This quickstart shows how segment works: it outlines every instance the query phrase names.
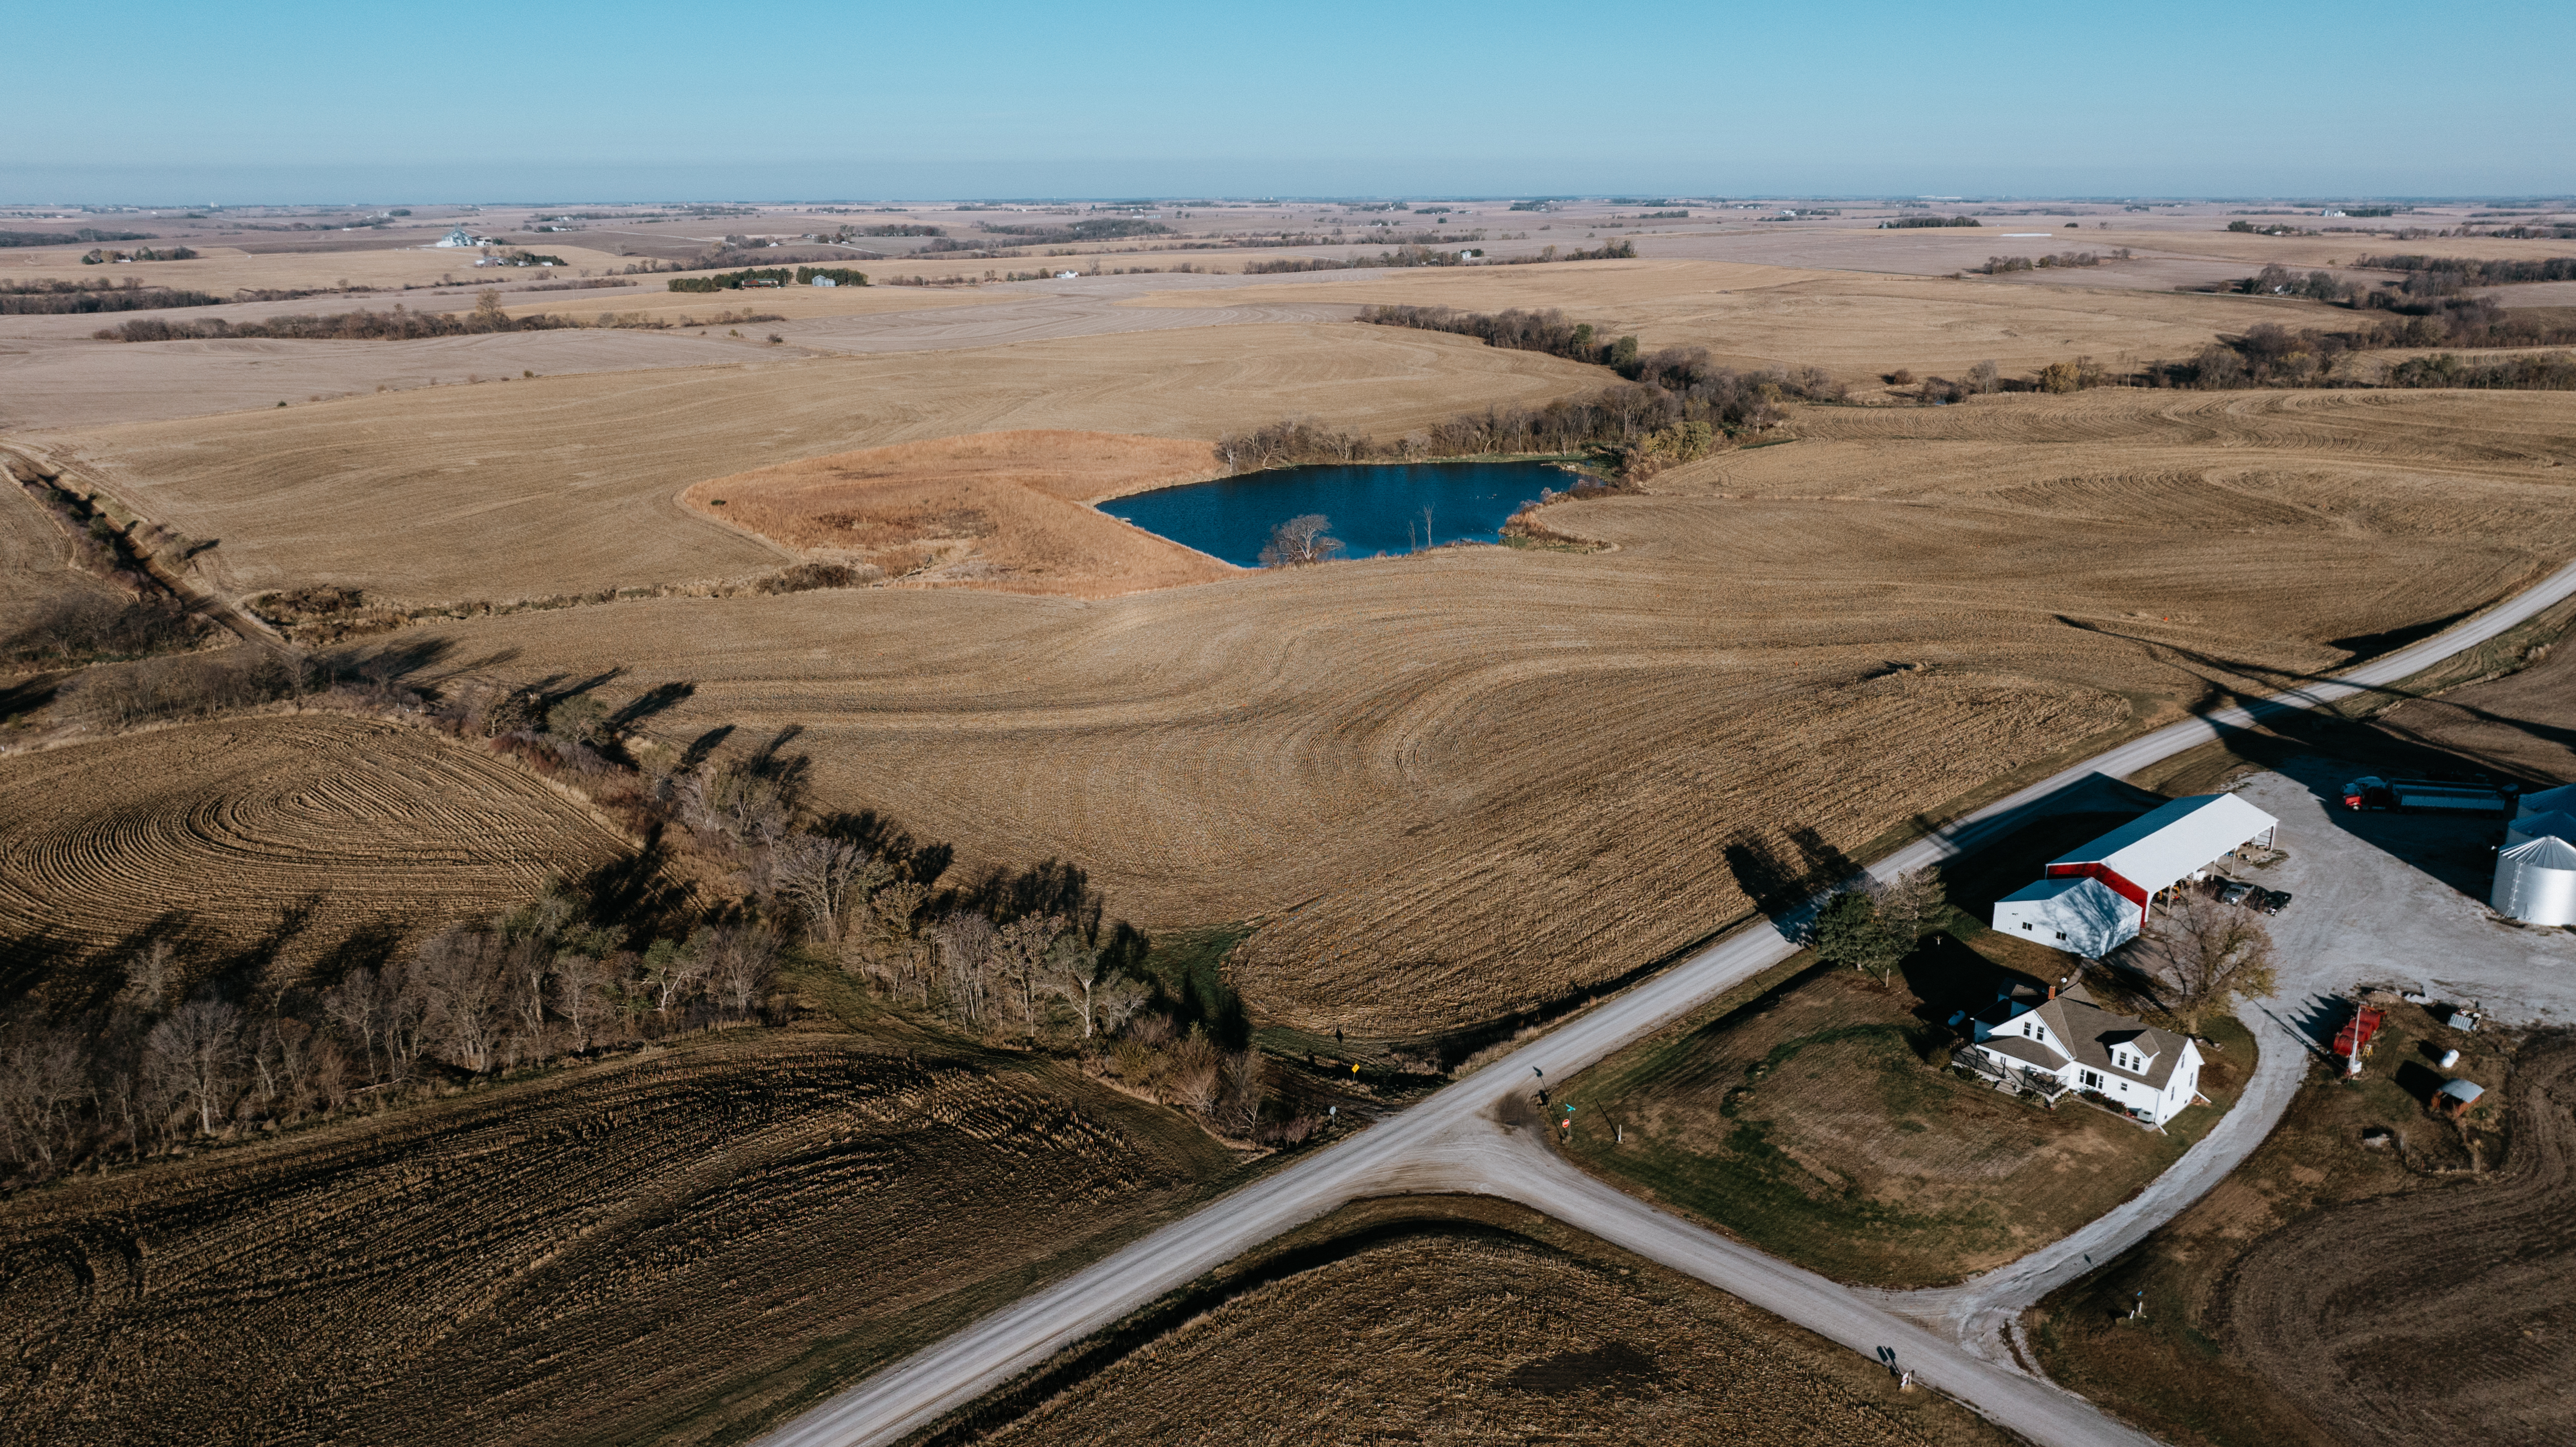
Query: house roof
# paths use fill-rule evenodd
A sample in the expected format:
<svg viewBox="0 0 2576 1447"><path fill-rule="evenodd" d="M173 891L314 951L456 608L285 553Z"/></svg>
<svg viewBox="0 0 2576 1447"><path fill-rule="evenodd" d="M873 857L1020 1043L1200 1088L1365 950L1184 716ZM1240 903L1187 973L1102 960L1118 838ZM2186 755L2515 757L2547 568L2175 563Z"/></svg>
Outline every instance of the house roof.
<svg viewBox="0 0 2576 1447"><path fill-rule="evenodd" d="M2233 794L2212 794L2175 800L2051 862L2048 869L2098 863L2150 893L2171 884L2278 824L2275 818Z"/></svg>
<svg viewBox="0 0 2576 1447"><path fill-rule="evenodd" d="M2005 1056L2053 1075L2063 1067L2060 1058L2036 1042L2017 1035L1997 1034L1977 1043L1978 1047Z"/></svg>
<svg viewBox="0 0 2576 1447"><path fill-rule="evenodd" d="M2033 1010L2065 1044L2077 1063L2144 1083L2160 1091L2166 1086L2180 1060L2184 1041L2179 1037L2101 1007L2079 982ZM2122 1069L2112 1062L2111 1046L2123 1045L2150 1058L2145 1072Z"/></svg>

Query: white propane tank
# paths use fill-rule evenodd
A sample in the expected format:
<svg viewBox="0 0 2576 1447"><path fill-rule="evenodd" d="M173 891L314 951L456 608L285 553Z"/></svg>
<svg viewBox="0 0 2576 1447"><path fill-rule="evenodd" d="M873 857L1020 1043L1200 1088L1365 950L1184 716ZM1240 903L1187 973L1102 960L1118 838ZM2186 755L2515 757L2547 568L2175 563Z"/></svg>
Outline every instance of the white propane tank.
<svg viewBox="0 0 2576 1447"><path fill-rule="evenodd" d="M2439 1063L2440 1068L2447 1071L2455 1067L2459 1061L2461 1052L2456 1048L2445 1051L2441 1057Z"/></svg>

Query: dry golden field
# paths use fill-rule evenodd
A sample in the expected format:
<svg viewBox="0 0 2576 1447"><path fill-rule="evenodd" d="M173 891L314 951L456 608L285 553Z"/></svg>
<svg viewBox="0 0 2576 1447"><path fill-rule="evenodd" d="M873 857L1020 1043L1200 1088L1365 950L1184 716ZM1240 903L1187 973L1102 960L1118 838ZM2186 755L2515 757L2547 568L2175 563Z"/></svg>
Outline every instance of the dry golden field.
<svg viewBox="0 0 2576 1447"><path fill-rule="evenodd" d="M69 568L71 549L58 528L35 501L0 465L0 641L26 624L47 600L69 593L110 593L106 584Z"/></svg>
<svg viewBox="0 0 2576 1447"><path fill-rule="evenodd" d="M1795 269L1718 261L1641 259L1537 266L1375 272L1290 285L1164 291L1129 304L1142 307L1203 307L1325 302L1442 305L1473 311L1553 307L1614 333L1635 333L1646 348L1692 344L1736 366L1814 365L1857 387L1899 367L1957 376L1984 359L2015 373L2085 354L2108 363L2192 355L2221 331L2238 332L2263 321L2312 326L2343 313L2287 301L2104 288L2030 288L2001 279L1928 277Z"/></svg>
<svg viewBox="0 0 2576 1447"><path fill-rule="evenodd" d="M1262 918L1236 969L1255 1010L1276 1023L1378 1036L1439 1034L1590 990L1741 916L1764 878L1826 864L1970 793L2219 696L2269 689L2384 646L2383 636L2483 606L2576 552L2567 470L2545 462L2576 451L2576 399L2550 394L2092 392L2061 398L2013 395L1948 409L1803 409L1797 440L1663 473L1653 494L1557 506L1550 527L1617 545L1592 555L1465 548L1097 601L898 591L635 602L435 626L461 659L505 655L524 674L629 668L633 687L689 680L697 694L657 723L678 740L712 726L803 727L822 804L884 809L982 864L1057 856L1083 861L1122 911L1151 926Z"/></svg>
<svg viewBox="0 0 2576 1447"><path fill-rule="evenodd" d="M1341 1233L1245 1270L1221 1299L1143 1340L987 1434L953 1430L941 1440L1052 1447L1215 1442L1301 1444L1727 1443L1755 1447L1859 1447L1863 1444L2002 1444L2009 1436L1929 1391L1899 1392L1879 1364L1766 1317L1733 1299L1517 1208L1481 1200L1364 1203L1304 1234Z"/></svg>
<svg viewBox="0 0 2576 1447"><path fill-rule="evenodd" d="M314 713L183 726L0 758L0 930L17 954L42 948L113 969L120 946L146 932L179 941L189 958L210 959L247 949L281 961L281 978L367 932L397 938L413 929L486 914L525 899L552 872L574 877L630 848L621 834L541 781L492 756L396 725Z"/></svg>
<svg viewBox="0 0 2576 1447"><path fill-rule="evenodd" d="M1216 475L1220 470L1207 442L1070 431L1014 431L938 439L810 459L695 484L682 493L684 503L711 518L749 530L783 547L870 563L901 580L983 586L1002 591L1093 597L1223 579L1241 570L1098 512L1088 502Z"/></svg>
<svg viewBox="0 0 2576 1447"><path fill-rule="evenodd" d="M657 1048L408 1109L24 1194L0 1205L0 1437L14 1442L169 1443L727 1441L991 1310L1129 1235L1231 1167L1226 1152L1177 1117L1095 1089L1066 1068L900 1034L883 1039L810 1029L733 1032L670 1049Z"/></svg>
<svg viewBox="0 0 2576 1447"><path fill-rule="evenodd" d="M1090 337L915 356L836 357L450 386L212 418L51 433L30 439L189 536L223 540L200 560L215 586L240 591L332 582L415 603L507 598L749 574L778 566L783 551L701 518L677 501L687 484L771 464L903 441L1007 429L1061 427L1205 439L1302 411L1382 433L1398 433L1489 402L1531 402L1598 389L1606 373L1535 353L1495 351L1472 339L1384 328L1247 326Z"/></svg>
<svg viewBox="0 0 2576 1447"><path fill-rule="evenodd" d="M95 285L104 280L194 289L225 297L238 290L304 290L341 287L384 288L489 281L497 286L536 279L536 268L477 268L480 250L412 247L254 253L234 247L198 243L174 234L160 241L109 243L117 249L187 244L202 254L196 259L99 266L79 263L89 245L14 251L0 259L0 276L16 279L66 279ZM542 269L546 279L569 277L586 270L606 273L628 264L628 260L608 252L555 244L548 238L528 238L532 250L564 258L564 267ZM389 307L398 297L316 297L303 299L304 310L336 310L361 305ZM656 286L663 278L638 278Z"/></svg>

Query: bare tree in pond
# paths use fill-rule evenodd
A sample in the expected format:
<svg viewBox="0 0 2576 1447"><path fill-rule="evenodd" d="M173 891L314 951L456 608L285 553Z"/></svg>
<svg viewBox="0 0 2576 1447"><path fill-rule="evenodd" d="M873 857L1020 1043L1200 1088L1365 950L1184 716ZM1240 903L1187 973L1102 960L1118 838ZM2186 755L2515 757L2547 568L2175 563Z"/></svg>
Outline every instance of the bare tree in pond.
<svg viewBox="0 0 2576 1447"><path fill-rule="evenodd" d="M1292 518L1276 526L1259 556L1264 568L1279 568L1310 565L1328 560L1342 551L1344 544L1326 534L1331 522L1325 515L1311 514Z"/></svg>

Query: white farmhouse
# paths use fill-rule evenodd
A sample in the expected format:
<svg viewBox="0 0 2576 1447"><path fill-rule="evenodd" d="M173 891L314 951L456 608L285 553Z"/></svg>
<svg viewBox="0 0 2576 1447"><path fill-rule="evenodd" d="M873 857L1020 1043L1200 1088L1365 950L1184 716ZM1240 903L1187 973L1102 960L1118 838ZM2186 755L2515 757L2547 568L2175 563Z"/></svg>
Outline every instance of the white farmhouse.
<svg viewBox="0 0 2576 1447"><path fill-rule="evenodd" d="M2001 992L1996 1003L1972 1016L1973 1041L1957 1050L1953 1059L2000 1083L2029 1088L2052 1100L2072 1089L2101 1097L2146 1124L2160 1126L2194 1100L2203 1059L2192 1040L2104 1009L2078 984L2041 992L2026 986Z"/></svg>
<svg viewBox="0 0 2576 1447"><path fill-rule="evenodd" d="M2157 898L2187 880L2199 877L2210 863L2248 844L2272 844L2278 820L2233 794L2216 794L2177 799L2047 864L2042 879L1995 903L1991 927L2081 956L2099 958L2140 933Z"/></svg>

